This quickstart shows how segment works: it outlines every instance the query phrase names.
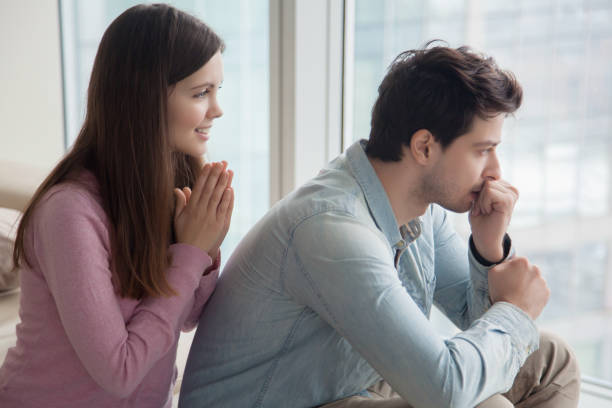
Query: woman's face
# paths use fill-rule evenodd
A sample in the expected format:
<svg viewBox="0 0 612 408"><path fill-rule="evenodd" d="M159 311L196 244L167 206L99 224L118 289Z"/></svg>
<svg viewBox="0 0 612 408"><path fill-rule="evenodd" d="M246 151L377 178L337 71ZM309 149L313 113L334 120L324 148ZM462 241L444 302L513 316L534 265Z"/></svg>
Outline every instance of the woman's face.
<svg viewBox="0 0 612 408"><path fill-rule="evenodd" d="M168 115L169 131L172 150L192 156L202 156L206 151L206 143L209 139L213 120L221 116L223 112L218 104L217 97L218 90L223 80L223 64L221 55L218 51L209 61L194 73L178 82L171 87L168 99Z"/></svg>

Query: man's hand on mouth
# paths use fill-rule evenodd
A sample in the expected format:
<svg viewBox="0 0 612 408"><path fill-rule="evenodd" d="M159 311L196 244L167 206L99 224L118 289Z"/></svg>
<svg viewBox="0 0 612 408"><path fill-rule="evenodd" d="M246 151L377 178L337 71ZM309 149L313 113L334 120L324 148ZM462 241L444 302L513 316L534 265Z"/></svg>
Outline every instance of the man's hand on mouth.
<svg viewBox="0 0 612 408"><path fill-rule="evenodd" d="M517 189L505 180L489 180L484 182L478 194L477 198L473 201L471 210L469 214L469 220L472 232L472 238L477 249L481 256L493 263L501 261L504 255L503 246L503 239L509 224L515 204L519 197L519 193Z"/></svg>

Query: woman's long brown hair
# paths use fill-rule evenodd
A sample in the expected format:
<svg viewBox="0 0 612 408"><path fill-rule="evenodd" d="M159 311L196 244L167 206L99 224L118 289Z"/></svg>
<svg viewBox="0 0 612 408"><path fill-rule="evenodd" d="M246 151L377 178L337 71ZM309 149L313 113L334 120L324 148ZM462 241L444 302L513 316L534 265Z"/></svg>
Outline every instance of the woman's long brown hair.
<svg viewBox="0 0 612 408"><path fill-rule="evenodd" d="M174 187L193 186L203 160L171 151L167 119L167 98L170 87L199 69L217 52L224 49L223 41L203 22L168 5L138 5L127 10L113 21L104 34L96 55L88 91L86 118L74 145L35 192L23 216L17 232L13 256L17 268L22 260L28 263L24 236L39 201L54 185L72 179L84 170L89 170L97 179L102 202L110 223L111 263L113 281L119 296L137 299L149 296L171 295L175 293L166 280L165 272L170 262L168 250L173 234L172 214L174 205L172 191Z"/></svg>

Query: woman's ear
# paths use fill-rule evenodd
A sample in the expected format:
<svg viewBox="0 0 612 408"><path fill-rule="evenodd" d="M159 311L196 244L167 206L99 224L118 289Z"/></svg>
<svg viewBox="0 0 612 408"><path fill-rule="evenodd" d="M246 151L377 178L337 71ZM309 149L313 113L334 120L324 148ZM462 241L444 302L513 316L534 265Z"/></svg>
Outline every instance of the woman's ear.
<svg viewBox="0 0 612 408"><path fill-rule="evenodd" d="M431 132L426 129L419 129L412 136L410 144L410 153L416 162L422 165L428 165L431 161L437 147L437 143Z"/></svg>

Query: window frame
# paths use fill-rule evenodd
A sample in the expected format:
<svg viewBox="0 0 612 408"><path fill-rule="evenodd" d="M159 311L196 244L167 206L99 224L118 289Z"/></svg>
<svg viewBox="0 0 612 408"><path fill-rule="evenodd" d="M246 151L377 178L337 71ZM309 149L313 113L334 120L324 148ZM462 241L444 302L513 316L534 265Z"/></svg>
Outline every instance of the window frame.
<svg viewBox="0 0 612 408"><path fill-rule="evenodd" d="M336 0L312 0L307 2L296 0L270 0L270 116L270 174L270 203L275 202L312 177L330 160L342 151L341 139L343 124L342 117L343 67L343 35L344 3ZM323 21L321 30L312 31L312 21Z"/></svg>

